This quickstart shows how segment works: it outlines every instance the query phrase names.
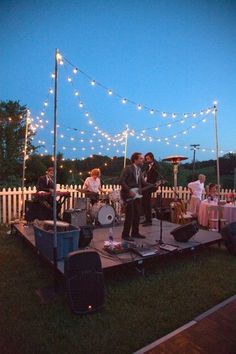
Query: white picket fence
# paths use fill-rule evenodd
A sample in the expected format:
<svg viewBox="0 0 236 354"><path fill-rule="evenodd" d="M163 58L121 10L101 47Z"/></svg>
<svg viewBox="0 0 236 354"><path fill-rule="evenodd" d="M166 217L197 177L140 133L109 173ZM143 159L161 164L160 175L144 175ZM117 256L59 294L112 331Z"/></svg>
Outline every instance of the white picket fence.
<svg viewBox="0 0 236 354"><path fill-rule="evenodd" d="M5 189L4 187L0 193L0 224L7 224L15 220L20 219L23 213L22 208L26 200L32 200L33 196L36 191L36 187L30 187L28 188L24 188L23 193L21 188L12 188ZM66 209L73 208L74 204L74 200L76 197L80 197L84 196L77 190L83 187L79 185L63 186L65 185L58 185L57 191L65 191L65 190L70 192L70 198L67 199L65 204L62 207L62 212ZM177 189L177 193L180 198L185 201L189 200L190 196L190 193L187 187L183 187L179 186ZM168 187L163 187L162 192L163 198L174 198L174 192L172 188ZM117 185L107 185L102 188L108 191L113 190L119 190L121 186ZM229 193L235 193L235 190L225 189L226 190L221 190L220 199L225 199L225 195ZM156 193L154 193L154 197L158 193L160 193L160 186Z"/></svg>

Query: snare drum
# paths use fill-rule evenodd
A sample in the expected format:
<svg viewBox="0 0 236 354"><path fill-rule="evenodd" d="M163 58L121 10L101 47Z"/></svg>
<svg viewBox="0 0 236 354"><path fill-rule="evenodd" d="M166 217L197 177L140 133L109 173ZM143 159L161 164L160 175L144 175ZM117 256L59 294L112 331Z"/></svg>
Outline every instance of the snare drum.
<svg viewBox="0 0 236 354"><path fill-rule="evenodd" d="M120 201L121 197L120 196L120 190L113 190L113 191L109 193L109 198L111 202L116 202Z"/></svg>
<svg viewBox="0 0 236 354"><path fill-rule="evenodd" d="M91 214L92 218L96 219L101 225L106 225L110 224L114 221L115 217L115 211L113 207L107 204L106 204L99 202L95 204L94 204L91 209Z"/></svg>

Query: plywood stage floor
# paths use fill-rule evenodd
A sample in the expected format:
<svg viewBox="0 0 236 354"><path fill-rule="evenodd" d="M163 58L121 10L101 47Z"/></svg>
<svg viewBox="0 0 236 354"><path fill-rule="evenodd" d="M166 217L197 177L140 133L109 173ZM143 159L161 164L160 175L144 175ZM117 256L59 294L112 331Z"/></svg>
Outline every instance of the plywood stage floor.
<svg viewBox="0 0 236 354"><path fill-rule="evenodd" d="M186 242L177 242L169 232L180 226L169 222L163 221L162 238L164 244L175 246L176 250L170 252L159 248L160 234L160 220L154 218L151 226L144 227L140 224L140 233L146 237L145 239L136 239L134 247L135 246L139 248L148 247L155 248L156 254L144 257L138 255L132 251L128 251L118 254L111 254L104 250L104 241L108 240L109 227L98 227L93 230L93 239L90 245L87 249L96 250L100 256L103 270L112 270L117 269L129 264L135 264L140 266L150 259L154 260L158 260L161 258L180 254L184 252L193 252L197 249L203 246L207 246L221 241L221 235L217 232L204 230L200 230ZM35 241L34 232L32 224L18 223L13 224L13 230L31 246L37 251L35 247ZM113 226L113 237L114 241L121 241L121 236L123 225L121 224L117 224ZM62 260L57 262L57 269L64 275L64 261Z"/></svg>

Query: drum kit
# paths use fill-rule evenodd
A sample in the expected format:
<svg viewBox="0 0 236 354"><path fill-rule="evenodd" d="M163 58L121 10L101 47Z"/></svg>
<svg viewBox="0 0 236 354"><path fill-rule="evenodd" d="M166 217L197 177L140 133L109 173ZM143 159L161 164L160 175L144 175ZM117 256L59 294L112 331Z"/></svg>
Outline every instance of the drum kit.
<svg viewBox="0 0 236 354"><path fill-rule="evenodd" d="M103 225L111 225L114 221L119 222L121 218L121 205L120 190L114 190L110 191L106 194L99 194L97 199L94 203L95 197L93 200L91 197L91 192L89 192L85 189L79 189L77 190L86 197L76 198L74 205L75 209L81 209L87 211L87 217L88 223L91 222L95 224Z"/></svg>

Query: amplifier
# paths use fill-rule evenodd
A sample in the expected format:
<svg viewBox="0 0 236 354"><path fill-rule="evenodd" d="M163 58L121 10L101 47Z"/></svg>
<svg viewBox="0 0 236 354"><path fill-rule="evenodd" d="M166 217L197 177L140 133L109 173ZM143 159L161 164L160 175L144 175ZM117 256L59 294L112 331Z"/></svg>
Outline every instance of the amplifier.
<svg viewBox="0 0 236 354"><path fill-rule="evenodd" d="M63 221L64 221L72 225L77 227L86 226L87 224L87 211L85 210L79 210L67 209L69 210L65 210L63 214Z"/></svg>
<svg viewBox="0 0 236 354"><path fill-rule="evenodd" d="M88 210L90 201L90 199L88 198L77 197L79 198L74 198L74 208L77 209Z"/></svg>
<svg viewBox="0 0 236 354"><path fill-rule="evenodd" d="M53 216L52 209L50 209L43 205L38 201L26 200L25 203L25 220L28 222L30 222L36 219L43 220L49 220L53 218Z"/></svg>

